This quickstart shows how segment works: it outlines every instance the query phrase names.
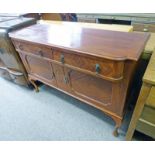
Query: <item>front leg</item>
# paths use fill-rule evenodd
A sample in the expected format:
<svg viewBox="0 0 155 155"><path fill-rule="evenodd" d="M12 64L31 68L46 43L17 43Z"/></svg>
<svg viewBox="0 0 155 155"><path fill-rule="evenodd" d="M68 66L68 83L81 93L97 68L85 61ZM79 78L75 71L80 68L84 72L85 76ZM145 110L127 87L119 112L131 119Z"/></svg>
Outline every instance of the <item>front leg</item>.
<svg viewBox="0 0 155 155"><path fill-rule="evenodd" d="M119 134L118 130L121 126L122 122L122 118L112 117L116 124L115 123L115 127L113 133L114 136L117 137L119 136Z"/></svg>
<svg viewBox="0 0 155 155"><path fill-rule="evenodd" d="M113 134L115 137L119 137L117 136L119 135L118 130L120 126L118 126L117 123L113 132Z"/></svg>
<svg viewBox="0 0 155 155"><path fill-rule="evenodd" d="M39 92L39 88L34 81L35 80L29 79L30 83L34 86L36 92Z"/></svg>

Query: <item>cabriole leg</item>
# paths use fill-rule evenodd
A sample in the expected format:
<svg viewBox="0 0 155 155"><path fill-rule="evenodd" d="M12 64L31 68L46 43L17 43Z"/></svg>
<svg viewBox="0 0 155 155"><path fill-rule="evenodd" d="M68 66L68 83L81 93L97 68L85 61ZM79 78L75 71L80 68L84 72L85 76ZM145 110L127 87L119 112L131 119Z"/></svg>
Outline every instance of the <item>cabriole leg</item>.
<svg viewBox="0 0 155 155"><path fill-rule="evenodd" d="M116 137L118 137L119 133L118 132L119 127L120 126L116 125L114 131L113 130L113 135Z"/></svg>
<svg viewBox="0 0 155 155"><path fill-rule="evenodd" d="M36 92L39 92L39 87L35 84L34 80L30 79L31 84L34 86Z"/></svg>
<svg viewBox="0 0 155 155"><path fill-rule="evenodd" d="M119 135L118 129L121 127L122 119L121 118L113 117L113 121L114 120L116 124L114 129L113 134L115 137L118 137Z"/></svg>

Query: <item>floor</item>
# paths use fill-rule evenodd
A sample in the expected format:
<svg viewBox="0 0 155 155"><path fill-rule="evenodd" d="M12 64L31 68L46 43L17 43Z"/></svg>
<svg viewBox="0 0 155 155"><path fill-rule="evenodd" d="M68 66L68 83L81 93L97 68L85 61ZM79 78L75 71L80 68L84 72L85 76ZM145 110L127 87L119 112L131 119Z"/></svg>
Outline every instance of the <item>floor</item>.
<svg viewBox="0 0 155 155"><path fill-rule="evenodd" d="M103 140L109 141L111 140L116 141L125 139L125 133L127 129L129 118L125 116L125 119L121 128L119 131L120 133L119 137L114 137L112 134L114 127L114 123L112 119L107 116L102 112L67 95L59 91L44 85L40 87L40 92L36 93L34 90L17 85L9 81L0 78L0 140L48 140L90 140L94 140L98 141Z"/></svg>

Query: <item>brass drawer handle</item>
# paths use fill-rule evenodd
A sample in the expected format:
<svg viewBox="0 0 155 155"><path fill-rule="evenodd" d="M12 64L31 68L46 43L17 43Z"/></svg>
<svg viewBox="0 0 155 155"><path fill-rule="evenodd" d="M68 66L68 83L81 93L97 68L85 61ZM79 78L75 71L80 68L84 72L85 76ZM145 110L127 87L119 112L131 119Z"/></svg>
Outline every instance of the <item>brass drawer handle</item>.
<svg viewBox="0 0 155 155"><path fill-rule="evenodd" d="M96 73L99 74L101 70L100 66L101 65L97 64L95 66Z"/></svg>
<svg viewBox="0 0 155 155"><path fill-rule="evenodd" d="M64 56L65 55L61 54L60 59L61 63L64 64L65 63Z"/></svg>
<svg viewBox="0 0 155 155"><path fill-rule="evenodd" d="M143 29L144 32L148 32L148 29L146 28Z"/></svg>
<svg viewBox="0 0 155 155"><path fill-rule="evenodd" d="M52 73L52 79L56 78L55 77L55 75L53 71Z"/></svg>
<svg viewBox="0 0 155 155"><path fill-rule="evenodd" d="M64 79L64 83L67 84L69 83L69 80L67 76L65 76Z"/></svg>
<svg viewBox="0 0 155 155"><path fill-rule="evenodd" d="M39 54L42 58L44 56L43 52L41 50L37 52L39 53Z"/></svg>

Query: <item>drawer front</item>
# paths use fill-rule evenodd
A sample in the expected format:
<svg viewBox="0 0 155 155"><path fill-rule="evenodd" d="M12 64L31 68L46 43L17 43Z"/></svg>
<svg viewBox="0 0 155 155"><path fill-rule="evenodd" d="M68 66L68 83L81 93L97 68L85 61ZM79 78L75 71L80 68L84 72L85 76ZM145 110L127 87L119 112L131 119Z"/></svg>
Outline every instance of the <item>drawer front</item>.
<svg viewBox="0 0 155 155"><path fill-rule="evenodd" d="M154 138L155 138L155 118L154 120L155 116L155 109L148 106L144 106L144 108L140 117L138 121L136 126L136 130L140 131L141 132Z"/></svg>
<svg viewBox="0 0 155 155"><path fill-rule="evenodd" d="M151 24L145 24L133 23L133 31L137 31L146 32L155 32L155 25Z"/></svg>
<svg viewBox="0 0 155 155"><path fill-rule="evenodd" d="M155 118L154 120L155 116L155 109L150 107L150 106L145 105L141 114L140 119L142 119L151 123L155 125Z"/></svg>
<svg viewBox="0 0 155 155"><path fill-rule="evenodd" d="M29 43L14 41L13 42L15 46L16 50L20 52L20 51L27 52L31 54L37 55L38 56L47 58L52 59L52 53L51 49L45 46L39 45L37 43L37 45Z"/></svg>
<svg viewBox="0 0 155 155"><path fill-rule="evenodd" d="M136 127L136 130L140 132L145 134L146 135L151 136L149 137L155 138L155 127L151 125L149 124L151 123L148 123L142 120L138 120Z"/></svg>
<svg viewBox="0 0 155 155"><path fill-rule="evenodd" d="M155 87L153 85L152 87L148 97L146 101L146 105L150 106L154 108L155 108Z"/></svg>
<svg viewBox="0 0 155 155"><path fill-rule="evenodd" d="M103 76L109 78L116 78L116 79L121 77L123 73L124 62L116 62L111 60L103 59L92 58L84 56L82 56L74 54L67 52L63 52L56 50L58 51L53 51L53 56L54 60L66 65L70 65L69 66L78 68L78 69L92 73L96 75Z"/></svg>

